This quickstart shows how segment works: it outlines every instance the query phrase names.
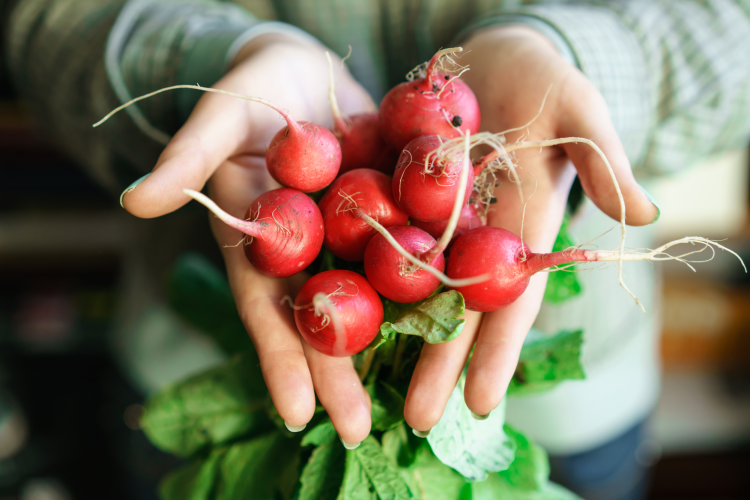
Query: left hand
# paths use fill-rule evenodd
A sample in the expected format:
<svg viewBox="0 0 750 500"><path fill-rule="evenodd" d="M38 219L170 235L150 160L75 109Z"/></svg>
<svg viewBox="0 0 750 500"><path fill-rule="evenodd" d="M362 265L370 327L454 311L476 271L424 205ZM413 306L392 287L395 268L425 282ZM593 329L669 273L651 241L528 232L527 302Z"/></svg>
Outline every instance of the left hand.
<svg viewBox="0 0 750 500"><path fill-rule="evenodd" d="M601 148L613 167L626 204L627 224L637 226L651 223L657 216L657 209L635 181L622 144L613 126L603 97L584 75L564 59L544 36L533 30L518 26L504 26L481 30L465 43L460 63L472 67L463 77L477 96L482 114L481 129L495 133L528 123L537 113L548 86L553 85L541 115L528 129L507 135L508 143L516 141L522 133L529 132L528 141L567 137L590 138ZM523 342L540 309L547 278L545 272L533 276L526 291L516 302L501 310L484 314L466 312L467 326L456 340L445 344L425 345L413 376L406 402L405 418L412 428L425 432L437 424L472 347L476 343L468 371L464 394L467 407L477 415L487 415L500 404L516 368ZM560 227L570 188L577 172L587 196L606 214L619 222L620 206L611 177L604 164L591 148L583 144L571 144L542 150L519 151L520 175L527 204L522 237L533 252L550 252ZM488 217L488 225L505 228L520 235L523 206L520 202L516 185L506 181L495 190L497 201Z"/></svg>

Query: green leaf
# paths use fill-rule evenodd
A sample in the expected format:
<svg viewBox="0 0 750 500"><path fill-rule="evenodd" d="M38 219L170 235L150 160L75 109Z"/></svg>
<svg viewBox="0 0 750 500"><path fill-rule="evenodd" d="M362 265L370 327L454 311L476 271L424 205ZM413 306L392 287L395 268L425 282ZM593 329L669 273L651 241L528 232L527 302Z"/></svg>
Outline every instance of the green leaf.
<svg viewBox="0 0 750 500"><path fill-rule="evenodd" d="M397 333L419 336L429 343L440 343L449 341L457 337L461 333L465 320L460 318L464 313L464 299L459 292L453 290L437 294L422 301L410 304L400 304L390 301L384 301L386 312L385 321L381 326L381 333L384 338L391 338Z"/></svg>
<svg viewBox="0 0 750 500"><path fill-rule="evenodd" d="M221 462L219 476L215 496L216 500L252 499L257 500L274 500L279 496L290 497L298 479L299 453L299 439L286 438L279 430L249 440L237 443L228 448Z"/></svg>
<svg viewBox="0 0 750 500"><path fill-rule="evenodd" d="M515 444L515 458L508 469L499 473L507 482L518 488L529 490L540 490L547 484L550 471L548 458L546 452L539 446L530 440L524 435L506 424L504 428L505 432Z"/></svg>
<svg viewBox="0 0 750 500"><path fill-rule="evenodd" d="M486 420L479 421L473 418L464 401L463 393L464 375L462 374L448 401L442 417L438 423L431 431L427 439L435 455L445 464L456 470L469 480L483 481L490 472L496 472L507 469L514 457L513 443L503 431L504 415L504 404L494 410Z"/></svg>
<svg viewBox="0 0 750 500"><path fill-rule="evenodd" d="M142 420L144 431L153 444L163 450L185 457L192 455L206 446L224 443L243 435L265 431L270 428L271 424L264 410L266 404L267 392L256 361L250 355L238 355L223 366L209 370L179 383L165 388L153 396L147 401Z"/></svg>
<svg viewBox="0 0 750 500"><path fill-rule="evenodd" d="M407 469L411 477L410 483L417 498L421 500L455 500L460 498L465 485L469 484L463 476L441 462L433 453L427 444L418 448L415 460L412 466Z"/></svg>
<svg viewBox="0 0 750 500"><path fill-rule="evenodd" d="M345 466L346 450L338 440L330 440L315 449L303 470L300 478L301 486L299 494L299 500L335 500L338 495L343 479Z"/></svg>
<svg viewBox="0 0 750 500"><path fill-rule="evenodd" d="M357 455L357 450L347 450L346 455L344 476L337 500L378 500L378 496L365 471Z"/></svg>
<svg viewBox="0 0 750 500"><path fill-rule="evenodd" d="M209 500L213 491L221 459L226 451L225 447L214 451L204 460L197 460L171 473L161 480L159 487L159 495L162 500Z"/></svg>
<svg viewBox="0 0 750 500"><path fill-rule="evenodd" d="M486 481L477 483L472 483L472 500L581 500L578 496L558 485L549 482L545 483L540 490L526 490L518 488L507 482L507 480L498 474L492 474Z"/></svg>
<svg viewBox="0 0 750 500"><path fill-rule="evenodd" d="M325 444L335 439L338 435L331 421L328 419L322 422L306 433L301 443L302 446L315 445L320 445Z"/></svg>
<svg viewBox="0 0 750 500"><path fill-rule="evenodd" d="M413 435L413 434L402 421L389 430L384 433L381 438L381 446L384 454L399 465L401 467L408 467L413 463L416 457L416 450L420 444L424 444L424 440ZM416 440L416 446L412 440Z"/></svg>
<svg viewBox="0 0 750 500"><path fill-rule="evenodd" d="M523 346L517 367L508 389L508 395L535 393L549 388L564 380L583 380L585 376L580 360L580 350L582 342L582 330L570 331L562 331L552 337L533 328L527 336L527 340Z"/></svg>
<svg viewBox="0 0 750 500"><path fill-rule="evenodd" d="M377 499L384 499L401 500L414 498L394 461L384 454L376 439L372 436L368 436L357 449L346 451L346 463L343 483L338 498L342 500Z"/></svg>
<svg viewBox="0 0 750 500"><path fill-rule="evenodd" d="M254 349L239 316L230 288L224 273L199 253L190 252L181 255L177 260L169 275L168 284L168 297L171 307L187 322L196 329L213 338L225 352L231 354Z"/></svg>
<svg viewBox="0 0 750 500"><path fill-rule="evenodd" d="M378 431L385 431L397 423L403 421L403 413L405 402L405 398L392 387L383 381L379 381L367 385L366 389L370 396L372 404L371 411L372 429Z"/></svg>
<svg viewBox="0 0 750 500"><path fill-rule="evenodd" d="M564 271L556 271L548 273L548 279L544 294L544 300L550 303L561 303L580 294L582 289L575 272L575 266L571 266ZM552 252L561 251L576 245L569 232L569 218L566 214L559 232L553 246Z"/></svg>
<svg viewBox="0 0 750 500"><path fill-rule="evenodd" d="M348 451L347 455L353 452L374 490L381 499L401 500L414 498L399 472L397 465L385 455L376 439L372 436L368 436L357 449Z"/></svg>

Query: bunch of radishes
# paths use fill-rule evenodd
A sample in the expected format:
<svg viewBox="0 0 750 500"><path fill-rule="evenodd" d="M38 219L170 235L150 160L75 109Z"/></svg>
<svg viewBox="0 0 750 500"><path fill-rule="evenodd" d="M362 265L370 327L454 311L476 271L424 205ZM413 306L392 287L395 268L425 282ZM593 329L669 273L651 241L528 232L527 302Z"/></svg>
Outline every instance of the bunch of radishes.
<svg viewBox="0 0 750 500"><path fill-rule="evenodd" d="M283 116L288 125L276 134L266 152L267 171L282 187L259 196L247 209L244 220L228 215L203 194L188 189L184 192L208 207L220 220L244 233L244 253L257 270L270 277L285 278L307 269L318 256L323 245L340 260L363 262L366 277L352 271L332 270L313 275L301 289L293 303L296 324L302 336L317 350L333 356L350 356L363 350L374 340L383 321L384 310L379 294L398 303L412 303L428 298L442 283L462 293L467 309L488 312L509 305L524 292L533 274L555 265L576 261L655 260L672 244L648 253L624 253L622 245L619 251L591 251L575 248L553 254L533 254L517 235L500 228L486 227L474 193L487 190L487 186L474 186L475 171L468 154L473 145L495 143L497 150L477 163L477 173L497 160L501 168L509 150L583 141L596 149L612 173L604 154L590 141L577 138L502 146L491 134L479 134L480 112L474 93L457 76L441 71L444 60L461 48L441 50L385 95L378 113L342 117L336 103L331 70L331 100L334 117L333 132L315 123L295 121L287 111L263 99L193 86L177 86L227 94L271 106ZM326 190L317 205L306 193ZM715 244L700 237L678 241Z"/></svg>

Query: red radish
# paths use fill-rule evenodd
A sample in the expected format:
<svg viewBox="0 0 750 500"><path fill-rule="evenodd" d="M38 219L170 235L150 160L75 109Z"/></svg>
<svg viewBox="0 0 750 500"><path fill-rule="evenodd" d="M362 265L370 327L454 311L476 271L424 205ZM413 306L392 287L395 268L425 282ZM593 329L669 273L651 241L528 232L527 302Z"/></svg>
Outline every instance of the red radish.
<svg viewBox="0 0 750 500"><path fill-rule="evenodd" d="M437 155L433 153L448 139L433 135L416 138L408 144L400 156L392 182L393 195L400 208L412 218L427 222L447 221L451 214L458 189L458 177L463 169L467 169L469 174L463 199L468 200L471 193L474 175L471 163L462 152L445 155Z"/></svg>
<svg viewBox="0 0 750 500"><path fill-rule="evenodd" d="M370 283L380 294L391 300L401 303L410 303L425 299L440 286L440 279L426 270L415 266L407 261L381 234L377 234L369 242L366 249L364 259L365 272ZM424 231L414 226L394 226L387 229L393 238L408 252L415 255L423 253L435 246L437 242L434 238ZM443 273L445 266L445 260L441 251L432 261L426 263Z"/></svg>
<svg viewBox="0 0 750 500"><path fill-rule="evenodd" d="M331 270L315 275L306 282L299 292L295 300L294 313L296 325L303 338L315 349L327 355L339 357L350 356L364 350L378 334L384 315L382 303L377 293L363 276L350 271L340 270Z"/></svg>
<svg viewBox="0 0 750 500"><path fill-rule="evenodd" d="M268 170L272 177L282 185L294 188L307 193L318 191L328 186L338 175L342 157L341 149L335 136L327 129L315 123L294 121L288 113L281 108L273 108L281 113L287 121L287 125L275 135L266 153L266 161Z"/></svg>
<svg viewBox="0 0 750 500"><path fill-rule="evenodd" d="M337 176L341 162L341 149L335 136L326 128L310 122L297 122L290 115L288 111L267 100L220 90L191 85L177 85L158 90L134 99L112 111L94 125L95 128L117 112L136 102L162 92L175 89L192 89L221 94L263 104L279 112L288 124L273 137L266 154L267 170L276 181L287 187L310 193L321 190L329 185Z"/></svg>
<svg viewBox="0 0 750 500"><path fill-rule="evenodd" d="M334 122L333 134L337 137L342 153L342 160L339 175L358 168L369 168L380 171L388 175L392 175L398 158L398 153L387 145L380 131L378 113L367 113L343 117L339 108L335 94L335 84L332 61L328 52L325 53L329 63L330 84L329 94Z"/></svg>
<svg viewBox="0 0 750 500"><path fill-rule="evenodd" d="M475 311L488 312L500 309L512 303L526 290L531 276L545 269L571 262L661 260L681 260L686 255L698 252L694 251L682 256L672 257L665 253L668 248L683 243L699 243L707 247L712 246L732 252L713 241L698 237L688 237L668 243L654 250L643 252L622 252L618 250L584 250L577 247L553 253L532 253L517 235L502 228L490 227L481 227L469 231L457 239L449 256L447 274L453 279L473 276L480 272L488 272L491 276L489 280L467 286L452 287L463 295L467 308Z"/></svg>
<svg viewBox="0 0 750 500"><path fill-rule="evenodd" d="M335 117L334 133L338 139L342 153L342 161L339 174L361 168L368 168L382 172L388 175L392 175L398 159L398 153L388 146L382 137L379 126L377 113L355 115L345 118Z"/></svg>
<svg viewBox="0 0 750 500"><path fill-rule="evenodd" d="M244 245L245 255L252 265L266 276L283 278L291 276L303 270L313 262L322 247L324 232L323 218L317 206L308 196L299 191L287 188L280 188L265 193L252 202L246 213L246 220L240 220L224 212L211 200L201 193L185 188L183 192L208 208L225 223L251 237Z"/></svg>
<svg viewBox="0 0 750 500"><path fill-rule="evenodd" d="M472 229L486 225L485 217L480 216L477 206L473 203L462 206L457 226L449 243L445 250L450 250L452 245L458 237ZM426 222L415 219L411 219L411 225L422 229L435 238L439 238L445 231L449 222L448 220L433 222Z"/></svg>
<svg viewBox="0 0 750 500"><path fill-rule="evenodd" d="M441 50L434 55L423 72L419 66L420 78L399 84L387 93L381 103L379 112L380 126L386 142L399 151L415 138L425 135L438 135L450 138L458 137L463 132L478 132L481 119L477 100L470 88L458 78L438 71L439 62L442 56L461 51L461 47Z"/></svg>
<svg viewBox="0 0 750 500"><path fill-rule="evenodd" d="M370 240L365 253L365 271L373 286L383 295L398 302L414 302L428 297L438 286L441 281L450 286L459 286L477 283L486 280L488 276L476 276L462 280L452 280L443 274L444 264L443 253L450 241L458 224L471 169L465 167L461 172L451 214L439 241L435 241L431 236L419 228L411 226L397 226L387 229L358 209L354 210L354 214L377 230L379 234ZM469 134L464 137L464 159L469 162Z"/></svg>
<svg viewBox="0 0 750 500"><path fill-rule="evenodd" d="M358 262L363 260L365 249L369 241L375 234L375 230L352 213L357 207L386 226L407 225L408 217L396 204L391 193L391 179L384 174L370 169L357 169L346 173L334 181L319 203L326 229L325 246L336 256L346 260Z"/></svg>

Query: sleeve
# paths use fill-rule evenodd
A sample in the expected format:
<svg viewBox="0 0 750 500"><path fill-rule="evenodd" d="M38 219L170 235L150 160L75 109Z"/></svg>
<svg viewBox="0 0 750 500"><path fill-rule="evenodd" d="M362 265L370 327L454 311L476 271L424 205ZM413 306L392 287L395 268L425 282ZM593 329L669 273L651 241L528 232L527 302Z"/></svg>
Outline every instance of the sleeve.
<svg viewBox="0 0 750 500"><path fill-rule="evenodd" d="M708 155L747 145L750 140L750 7L750 0L677 1L671 0L622 0L607 2L549 2L524 6L517 9L491 12L476 20L461 36L486 27L505 24L526 25L546 35L589 78L605 97L615 126L637 173L646 176L664 175L677 171Z"/></svg>
<svg viewBox="0 0 750 500"><path fill-rule="evenodd" d="M278 22L261 22L237 5L207 0L19 0L9 14L6 29L5 55L14 84L32 109L40 125L57 144L115 195L137 174L148 171L155 163L164 145L185 120L200 96L200 92L184 90L161 94L132 106L96 129L91 126L114 108L134 97L168 86L187 83L211 86L222 77L228 64L242 45L254 37L267 32L287 32L293 36L312 38L296 28Z"/></svg>

